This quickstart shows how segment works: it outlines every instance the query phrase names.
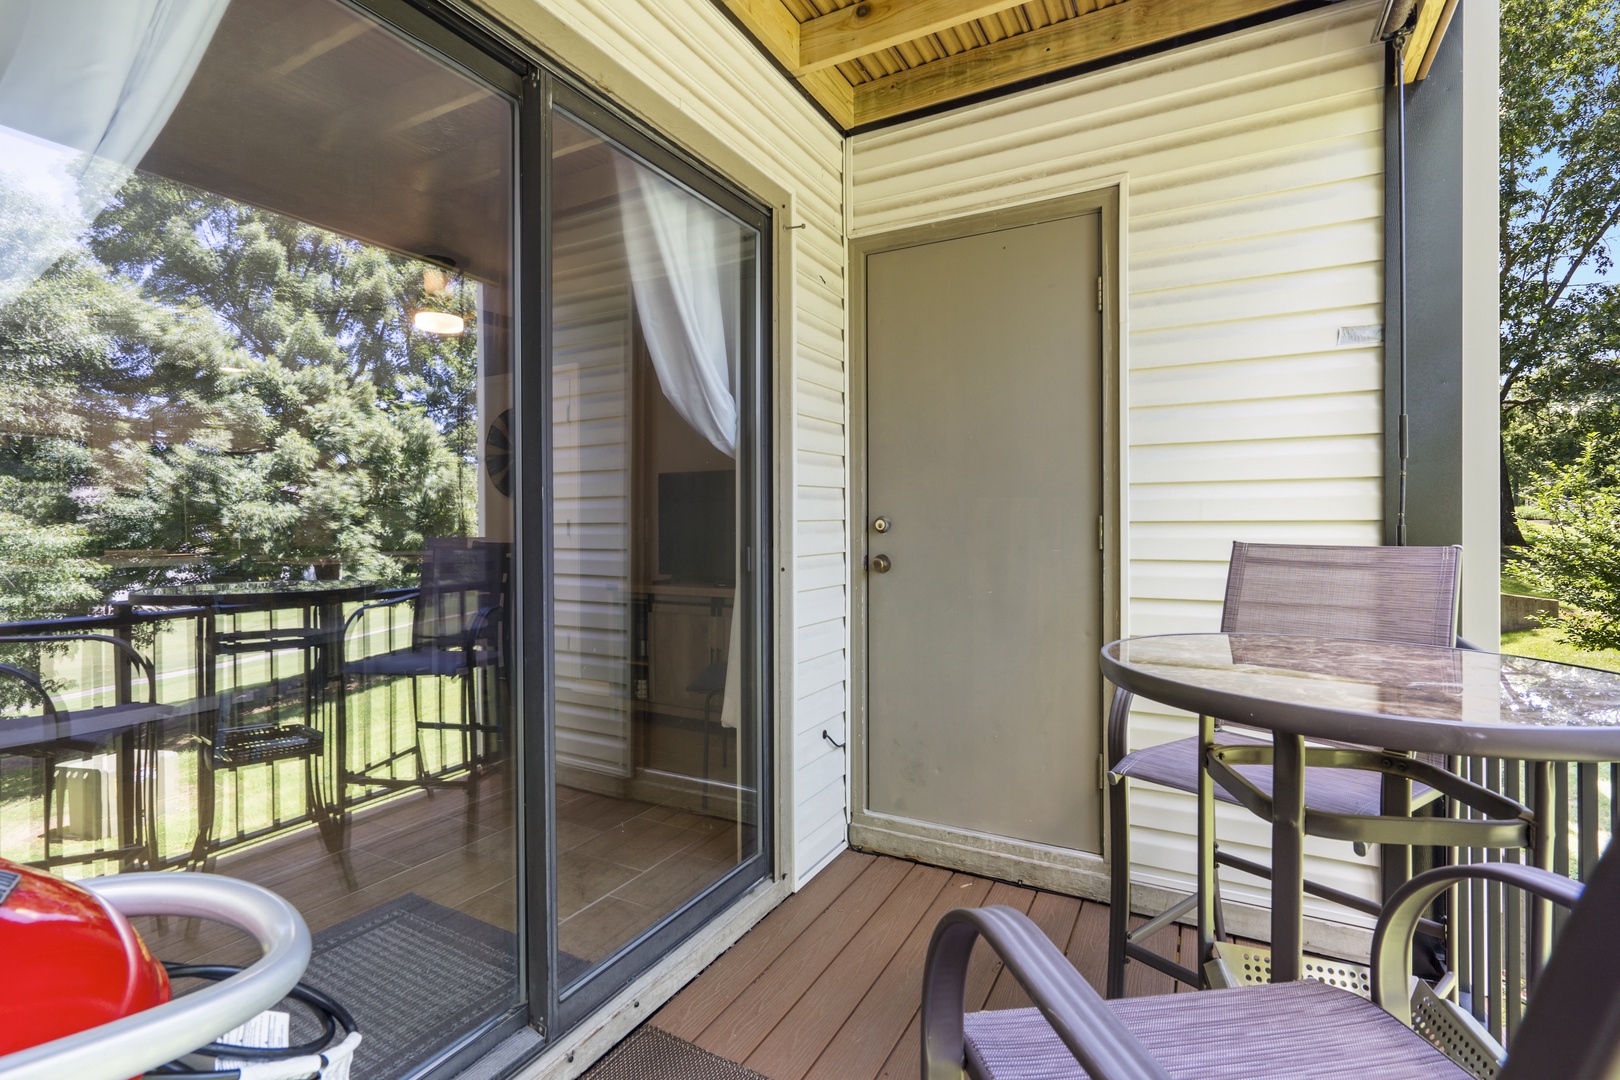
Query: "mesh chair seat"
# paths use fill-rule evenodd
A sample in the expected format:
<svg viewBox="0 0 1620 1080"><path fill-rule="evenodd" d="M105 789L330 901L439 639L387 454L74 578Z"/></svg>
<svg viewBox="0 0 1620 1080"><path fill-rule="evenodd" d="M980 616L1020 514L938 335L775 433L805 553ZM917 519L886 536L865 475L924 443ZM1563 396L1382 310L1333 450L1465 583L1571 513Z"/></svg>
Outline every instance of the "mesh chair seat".
<svg viewBox="0 0 1620 1080"><path fill-rule="evenodd" d="M1322 813L1375 816L1381 813L1381 775L1365 770L1310 767L1305 770L1306 808ZM1198 739L1188 738L1138 750L1124 757L1113 770L1116 774L1187 792L1196 792L1198 780ZM1273 770L1267 765L1237 765L1234 770L1270 797L1273 793ZM1222 745L1270 745L1267 741L1222 731L1216 740ZM1433 789L1421 783L1413 783L1413 805L1421 805L1435 796ZM1217 783L1213 788L1217 799L1235 804L1237 800Z"/></svg>
<svg viewBox="0 0 1620 1080"><path fill-rule="evenodd" d="M1353 994L1312 981L1112 1001L1107 1004L1174 1080L1467 1080L1470 1075L1379 1006ZM1083 1080L1087 1074L1036 1008L967 1014L963 1021L970 1074L984 1080Z"/></svg>
<svg viewBox="0 0 1620 1080"><path fill-rule="evenodd" d="M384 676L456 676L468 672L468 653L463 649L417 648L404 650L355 660L345 664L345 671L350 674ZM473 665L481 667L494 663L496 655L490 650L474 650Z"/></svg>
<svg viewBox="0 0 1620 1080"><path fill-rule="evenodd" d="M146 724L168 719L175 711L172 706L147 703L127 703L60 712L55 719L43 713L0 718L0 751L23 753L63 746L82 746L101 743Z"/></svg>

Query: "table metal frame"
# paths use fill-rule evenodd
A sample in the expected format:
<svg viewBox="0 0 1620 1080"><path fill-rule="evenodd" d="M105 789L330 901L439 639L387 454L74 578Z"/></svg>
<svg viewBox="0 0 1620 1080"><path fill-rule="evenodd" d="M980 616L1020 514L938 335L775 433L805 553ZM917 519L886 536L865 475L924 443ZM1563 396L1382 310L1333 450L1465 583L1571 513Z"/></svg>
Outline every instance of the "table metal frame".
<svg viewBox="0 0 1620 1080"><path fill-rule="evenodd" d="M1109 654L1120 641L1102 649L1102 673L1123 691L1198 714L1201 756L1198 797L1199 860L1197 913L1202 961L1208 959L1216 920L1214 825L1215 783L1272 824L1272 978L1280 982L1299 978L1303 944L1304 840L1307 833L1403 847L1406 876L1386 863L1385 896L1410 874L1409 846L1480 847L1521 846L1530 849L1532 865L1551 870L1554 844L1539 823L1553 822L1551 761L1620 760L1620 727L1581 728L1437 720L1363 711L1344 706L1308 705L1196 686L1137 668ZM1384 774L1382 815L1358 819L1308 811L1305 804L1305 766L1364 768ZM1411 751L1521 758L1528 761L1536 782L1533 809L1409 756ZM1412 780L1422 781L1487 814L1487 819L1409 818ZM1537 899L1532 910L1529 949L1533 974L1551 953L1552 923L1551 904ZM1217 740L1215 717L1272 731L1272 745L1221 746ZM1233 770L1233 765L1271 764L1274 792L1269 798ZM1372 750L1306 746L1307 737L1406 749ZM1452 653L1467 651L1434 646L1406 646ZM1268 637L1212 634L1168 637Z"/></svg>

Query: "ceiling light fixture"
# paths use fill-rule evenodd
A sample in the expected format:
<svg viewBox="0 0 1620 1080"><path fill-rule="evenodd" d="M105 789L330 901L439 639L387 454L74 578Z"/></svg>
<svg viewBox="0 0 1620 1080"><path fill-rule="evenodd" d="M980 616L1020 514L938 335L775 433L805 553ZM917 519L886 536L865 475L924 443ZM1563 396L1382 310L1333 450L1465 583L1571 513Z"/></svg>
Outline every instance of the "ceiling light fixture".
<svg viewBox="0 0 1620 1080"><path fill-rule="evenodd" d="M418 310L413 315L413 326L420 332L441 335L459 335L465 332L465 321L461 316L447 312L431 310Z"/></svg>

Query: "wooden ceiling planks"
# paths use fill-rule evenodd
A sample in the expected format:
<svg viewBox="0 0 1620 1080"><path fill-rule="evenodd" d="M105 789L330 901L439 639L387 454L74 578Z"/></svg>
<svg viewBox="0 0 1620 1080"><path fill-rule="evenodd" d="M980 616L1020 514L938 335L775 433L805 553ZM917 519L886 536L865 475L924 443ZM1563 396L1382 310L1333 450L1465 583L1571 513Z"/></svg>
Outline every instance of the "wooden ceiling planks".
<svg viewBox="0 0 1620 1080"><path fill-rule="evenodd" d="M1176 39L1298 6L1292 0L995 0L717 0L844 131L890 122L952 101L993 92L1073 68L1148 49ZM1415 10L1407 55L1407 81L1426 75L1457 0L1421 0Z"/></svg>
<svg viewBox="0 0 1620 1080"><path fill-rule="evenodd" d="M1039 28L1013 34L857 88L855 99L856 126L892 119L946 101L992 90L1227 23L1281 7L1287 0L1206 0L1192 5L1182 0L1125 0Z"/></svg>

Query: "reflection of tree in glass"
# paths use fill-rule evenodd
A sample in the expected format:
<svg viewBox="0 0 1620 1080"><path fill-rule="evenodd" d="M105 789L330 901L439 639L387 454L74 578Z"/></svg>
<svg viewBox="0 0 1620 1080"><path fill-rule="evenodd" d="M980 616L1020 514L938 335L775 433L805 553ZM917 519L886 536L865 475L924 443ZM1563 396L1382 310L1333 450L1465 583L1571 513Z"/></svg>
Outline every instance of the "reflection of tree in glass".
<svg viewBox="0 0 1620 1080"><path fill-rule="evenodd" d="M0 561L26 555L40 565L28 575L4 574L0 618L44 617L82 611L120 587L204 578L274 575L337 559L345 576L397 580L406 568L397 554L418 550L427 536L468 534L475 519L475 335L427 336L410 330L411 309L423 306L426 263L144 174L127 184L78 246L0 311L0 528L20 539L0 552ZM430 305L476 319L474 287L448 275ZM17 198L0 188L0 219L27 212Z"/></svg>

